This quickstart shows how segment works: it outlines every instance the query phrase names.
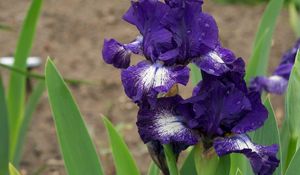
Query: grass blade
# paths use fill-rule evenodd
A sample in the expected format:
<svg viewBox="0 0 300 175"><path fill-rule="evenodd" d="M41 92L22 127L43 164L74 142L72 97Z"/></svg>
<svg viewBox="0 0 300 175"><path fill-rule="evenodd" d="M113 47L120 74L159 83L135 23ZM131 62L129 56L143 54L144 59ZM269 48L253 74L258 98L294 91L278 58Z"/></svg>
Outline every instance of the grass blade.
<svg viewBox="0 0 300 175"><path fill-rule="evenodd" d="M6 105L4 89L2 82L2 79L0 74L0 140L0 174L3 175L8 175L8 171L9 155L9 136L8 119L8 115Z"/></svg>
<svg viewBox="0 0 300 175"><path fill-rule="evenodd" d="M116 168L117 175L138 175L140 174L137 167L135 162L127 146L122 138L109 120L104 117L103 116L103 121L108 133L111 147Z"/></svg>
<svg viewBox="0 0 300 175"><path fill-rule="evenodd" d="M166 158L167 164L169 169L170 175L179 175L179 173L177 167L176 159L174 153L173 153L171 145L163 145Z"/></svg>
<svg viewBox="0 0 300 175"><path fill-rule="evenodd" d="M22 120L24 108L25 98L25 77L15 72L11 72L9 83L7 103L8 107L10 128L10 147L12 148L10 154L11 161L14 157L14 152L17 140L17 135L19 128L20 121ZM32 2L25 19L23 23L23 26L20 34L19 39L15 53L15 58L14 67L24 70L26 70L26 61L31 51L33 41L35 33L37 23L40 13L43 0L32 0Z"/></svg>
<svg viewBox="0 0 300 175"><path fill-rule="evenodd" d="M289 12L290 22L291 26L295 33L298 39L300 36L300 12L297 11L297 7L295 6L298 5L294 2L290 2L289 7Z"/></svg>
<svg viewBox="0 0 300 175"><path fill-rule="evenodd" d="M271 0L268 5L263 15L258 31L257 31L255 40L253 48L254 48L253 52L248 65L246 73L246 81L249 82L253 77L261 75L265 75L267 73L267 69L270 52L272 40L272 38L276 24L277 18L279 15L281 11L283 4L284 0Z"/></svg>
<svg viewBox="0 0 300 175"><path fill-rule="evenodd" d="M21 123L18 140L15 152L14 162L12 162L16 165L20 164L19 163L22 151L22 146L23 146L26 135L28 128L29 125L32 118L32 116L39 102L42 95L45 90L45 83L44 81L40 81L36 86L33 91L28 100L27 106L26 107L24 117L22 122Z"/></svg>
<svg viewBox="0 0 300 175"><path fill-rule="evenodd" d="M46 65L46 85L48 90L49 100L53 115L54 119L61 150L65 163L66 168L69 175L81 175L85 174L90 175L102 175L103 173L102 169L99 162L95 148L89 135L87 129L83 120L80 112L72 96L70 91L63 80L52 61L49 58Z"/></svg>
<svg viewBox="0 0 300 175"><path fill-rule="evenodd" d="M197 171L195 165L195 157L194 159L195 152L195 148L193 147L188 154L188 155L184 161L184 162L180 170L180 174L183 175L196 175L197 173Z"/></svg>
<svg viewBox="0 0 300 175"><path fill-rule="evenodd" d="M153 162L151 162L147 175L159 175L160 171L159 167Z"/></svg>

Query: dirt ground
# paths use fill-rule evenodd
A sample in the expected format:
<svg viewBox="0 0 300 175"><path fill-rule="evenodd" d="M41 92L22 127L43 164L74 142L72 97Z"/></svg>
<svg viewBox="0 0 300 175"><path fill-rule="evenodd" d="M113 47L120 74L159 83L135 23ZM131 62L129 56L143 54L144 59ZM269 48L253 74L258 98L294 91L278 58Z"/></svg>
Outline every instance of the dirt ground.
<svg viewBox="0 0 300 175"><path fill-rule="evenodd" d="M82 85L71 88L74 95L86 120L90 132L96 145L107 175L115 174L111 155L109 151L106 134L100 117L103 113L120 129L135 157L141 170L145 175L150 158L144 145L137 134L137 129L135 125L137 109L124 94L120 81L119 71L103 62L100 55L103 39L112 37L124 42L128 42L136 36L138 30L120 19L129 6L129 1L123 0L46 0L44 3L41 17L38 27L32 55L41 57L44 63L48 55L54 58L59 69L65 77L88 80L96 83L98 85ZM57 142L54 125L49 108L46 93L42 98L34 117L29 132L20 169L24 175L31 175L42 169L42 174L49 175L66 175ZM234 51L236 55L248 59L251 54L253 40L260 18L265 6L263 5L252 7L239 5L235 6L223 6L215 4L210 0L205 0L204 11L212 14L216 19L220 28L220 34L223 44ZM271 57L270 70L276 66L282 53L294 44L295 39L288 22L288 14L285 9L280 17L274 39ZM19 32L21 25L30 1L26 0L0 0L0 23L7 23ZM12 55L16 46L17 32L6 32L0 31L0 56ZM282 98L272 97L276 107L277 116L283 116L282 103ZM182 91L186 98L191 92L191 86ZM42 72L43 65L38 71Z"/></svg>

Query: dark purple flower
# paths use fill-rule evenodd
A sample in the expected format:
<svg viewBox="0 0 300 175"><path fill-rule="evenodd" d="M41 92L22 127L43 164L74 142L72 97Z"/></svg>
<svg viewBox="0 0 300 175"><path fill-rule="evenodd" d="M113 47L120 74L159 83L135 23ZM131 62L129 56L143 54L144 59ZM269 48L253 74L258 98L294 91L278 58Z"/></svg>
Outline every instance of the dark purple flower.
<svg viewBox="0 0 300 175"><path fill-rule="evenodd" d="M130 59L131 53L139 54L141 53L143 37L139 36L134 41L128 44L122 44L117 41L113 39L108 40L104 40L102 55L104 60L107 64L111 64L115 66L117 68L125 68L129 67L130 63Z"/></svg>
<svg viewBox="0 0 300 175"><path fill-rule="evenodd" d="M264 90L270 93L281 94L283 94L287 88L289 77L294 64L297 51L300 47L300 38L296 43L293 48L286 52L283 56L281 62L274 72L272 76L268 77L264 76L258 76L251 80L250 85L250 89L254 91L260 91L260 92Z"/></svg>
<svg viewBox="0 0 300 175"><path fill-rule="evenodd" d="M219 138L215 139L214 143L214 147L218 155L221 156L232 153L241 153L245 155L249 160L253 170L256 175L272 175L275 170L279 165L279 161L276 157L276 155L278 151L278 145L267 146L257 145L251 142L250 138L246 135L233 135L235 136Z"/></svg>
<svg viewBox="0 0 300 175"><path fill-rule="evenodd" d="M186 122L184 117L177 109L183 99L179 96L170 97L162 98L158 99L157 104L154 106L156 107L145 105L140 106L140 109L138 113L138 119L137 124L140 136L145 143L152 141L158 141L162 144L174 144L179 143L183 145L192 145L198 142L197 135L190 129L186 126Z"/></svg>
<svg viewBox="0 0 300 175"><path fill-rule="evenodd" d="M262 126L268 115L267 111L263 105L260 98L260 94L256 92L249 92L247 89L246 84L243 78L245 74L239 70L243 69L244 65L241 59L237 59L232 65L231 71L226 73L221 76L213 76L203 72L203 79L194 90L193 97L184 102L192 104L194 115L186 115L189 119L188 126L194 129L200 130L208 139L230 133L235 133L240 134L252 131ZM237 65L243 66L241 68Z"/></svg>

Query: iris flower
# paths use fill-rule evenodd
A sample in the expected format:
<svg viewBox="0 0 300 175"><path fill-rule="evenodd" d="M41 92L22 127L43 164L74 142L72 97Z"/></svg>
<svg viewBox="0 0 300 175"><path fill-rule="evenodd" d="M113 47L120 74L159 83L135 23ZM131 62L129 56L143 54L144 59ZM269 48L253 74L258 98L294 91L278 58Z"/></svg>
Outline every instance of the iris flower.
<svg viewBox="0 0 300 175"><path fill-rule="evenodd" d="M300 38L293 47L293 48L286 52L283 56L281 60L281 62L272 75L268 77L264 76L260 76L256 77L251 81L250 86L251 89L256 91L260 91L264 90L270 93L280 94L284 93L287 87L290 74L294 64L298 48L299 50L300 48Z"/></svg>

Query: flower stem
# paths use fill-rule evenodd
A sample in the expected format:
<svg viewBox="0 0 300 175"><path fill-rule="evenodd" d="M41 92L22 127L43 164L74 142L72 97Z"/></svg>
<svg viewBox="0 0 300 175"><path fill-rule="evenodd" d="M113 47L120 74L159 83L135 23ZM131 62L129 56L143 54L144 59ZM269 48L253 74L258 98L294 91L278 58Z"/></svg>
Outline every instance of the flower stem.
<svg viewBox="0 0 300 175"><path fill-rule="evenodd" d="M180 175L178 170L175 156L172 150L172 147L169 145L163 145L165 154L166 155L166 159L169 170L170 175Z"/></svg>

